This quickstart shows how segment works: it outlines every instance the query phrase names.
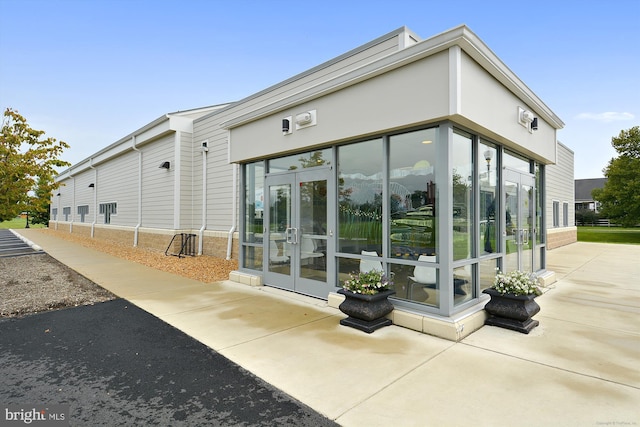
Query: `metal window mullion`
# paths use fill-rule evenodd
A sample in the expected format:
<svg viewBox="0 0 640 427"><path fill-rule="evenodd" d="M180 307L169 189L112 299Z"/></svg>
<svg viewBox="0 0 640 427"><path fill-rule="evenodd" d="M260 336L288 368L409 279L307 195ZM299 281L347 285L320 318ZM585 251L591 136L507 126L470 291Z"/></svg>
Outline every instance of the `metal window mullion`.
<svg viewBox="0 0 640 427"><path fill-rule="evenodd" d="M438 239L438 262L440 266L438 277L440 287L439 298L439 314L449 316L453 311L453 294L452 289L453 273L452 269L453 249L453 173L452 168L453 146L453 126L450 121L440 126L438 133L437 165L441 165L436 172L438 186L437 195L438 214L437 212L439 234Z"/></svg>

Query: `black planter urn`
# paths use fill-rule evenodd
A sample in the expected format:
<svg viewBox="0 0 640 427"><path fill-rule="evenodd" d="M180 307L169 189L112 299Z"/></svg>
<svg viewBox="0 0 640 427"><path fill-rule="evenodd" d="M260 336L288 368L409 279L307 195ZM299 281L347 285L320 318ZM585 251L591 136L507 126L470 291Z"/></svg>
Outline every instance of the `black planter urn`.
<svg viewBox="0 0 640 427"><path fill-rule="evenodd" d="M491 315L485 322L485 325L497 326L527 334L534 328L539 325L538 321L531 318L541 310L535 299L535 294L524 295L502 294L492 288L488 288L482 292L491 295L491 299L485 306L485 311Z"/></svg>
<svg viewBox="0 0 640 427"><path fill-rule="evenodd" d="M384 317L391 312L394 308L388 297L396 293L392 290L383 291L372 295L365 295L352 292L344 289L336 291L345 296L345 300L339 305L339 309L350 317L340 320L340 324L358 329L367 333L371 333L379 328L393 324L391 320Z"/></svg>

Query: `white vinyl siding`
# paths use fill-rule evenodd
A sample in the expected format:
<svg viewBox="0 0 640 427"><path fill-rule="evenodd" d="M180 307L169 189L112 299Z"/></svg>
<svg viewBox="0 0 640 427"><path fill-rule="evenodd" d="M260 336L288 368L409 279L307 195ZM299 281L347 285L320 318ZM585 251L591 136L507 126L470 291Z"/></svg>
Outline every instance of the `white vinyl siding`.
<svg viewBox="0 0 640 427"><path fill-rule="evenodd" d="M196 144L193 140L193 134L188 132L179 132L179 144L181 164L180 173L180 229L186 229L199 228L194 222L192 201L194 189L193 184L195 177L194 163L196 155L202 157L202 152L200 148L201 144Z"/></svg>
<svg viewBox="0 0 640 427"><path fill-rule="evenodd" d="M175 134L170 134L143 146L141 150L143 151L142 184L142 227L173 229L174 207L174 196L175 190L174 183L176 172L175 155L174 157ZM160 164L167 161L171 164L170 169L159 168ZM137 181L137 172L135 177Z"/></svg>
<svg viewBox="0 0 640 427"><path fill-rule="evenodd" d="M554 165L549 165L545 168L546 174L546 212L548 220L547 223L549 227L573 227L575 224L575 206L573 202L575 189L574 182L574 159L573 152L568 148L559 142L557 145L557 163ZM561 206L561 201L566 201L566 209L562 209L562 213L559 211L565 206ZM565 216L567 220L565 225L563 220Z"/></svg>
<svg viewBox="0 0 640 427"><path fill-rule="evenodd" d="M137 178L138 158L137 153L131 151L123 154L97 166L98 174L98 182L95 188L98 196L97 200L99 204L118 201L118 210L117 215L112 216L109 223L113 225L128 226L135 226L137 222ZM104 214L99 214L98 223L104 223Z"/></svg>
<svg viewBox="0 0 640 427"><path fill-rule="evenodd" d="M73 210L76 215L74 221L83 222L93 222L94 218L94 195L97 187L95 184L95 172L89 169L84 171L76 176L75 177L75 202L76 208ZM81 214L77 209L81 206L87 206L87 211L84 215L84 221L82 221ZM90 184L94 184L94 187L89 187Z"/></svg>

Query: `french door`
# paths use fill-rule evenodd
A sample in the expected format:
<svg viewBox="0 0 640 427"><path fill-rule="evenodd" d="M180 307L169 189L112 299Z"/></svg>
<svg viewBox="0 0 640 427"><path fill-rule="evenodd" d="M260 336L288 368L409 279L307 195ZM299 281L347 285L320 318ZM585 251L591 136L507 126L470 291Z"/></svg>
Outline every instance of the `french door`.
<svg viewBox="0 0 640 427"><path fill-rule="evenodd" d="M504 245L505 255L504 271L521 270L527 272L533 272L534 244L536 240L535 218L535 177L530 174L505 169L504 178L505 199L504 203L505 211Z"/></svg>
<svg viewBox="0 0 640 427"><path fill-rule="evenodd" d="M275 174L267 176L265 180L266 193L264 242L265 246L263 265L265 283L272 286L294 291L300 293L326 299L329 293L329 270L333 265L330 254L333 248L334 220L329 217L329 206L335 198L330 184L330 169Z"/></svg>

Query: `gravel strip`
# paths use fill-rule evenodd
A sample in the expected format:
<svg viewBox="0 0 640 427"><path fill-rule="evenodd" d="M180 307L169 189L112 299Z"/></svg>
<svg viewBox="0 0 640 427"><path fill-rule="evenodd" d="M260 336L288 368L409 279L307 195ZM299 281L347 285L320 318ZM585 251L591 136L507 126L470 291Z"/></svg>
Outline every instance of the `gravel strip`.
<svg viewBox="0 0 640 427"><path fill-rule="evenodd" d="M89 305L114 299L116 296L53 258L47 254L42 253L16 257L0 258L0 317L15 317L57 309L85 305ZM165 256L163 252L159 252L91 239L49 229L44 229L40 231L62 239L124 259L142 264L152 268L176 274L206 283L227 280L231 271L237 269L237 261L206 256L178 258L173 256Z"/></svg>
<svg viewBox="0 0 640 427"><path fill-rule="evenodd" d="M0 258L0 317L17 317L28 314L37 313L62 308L93 304L114 299L115 295L44 253L16 257Z"/></svg>

